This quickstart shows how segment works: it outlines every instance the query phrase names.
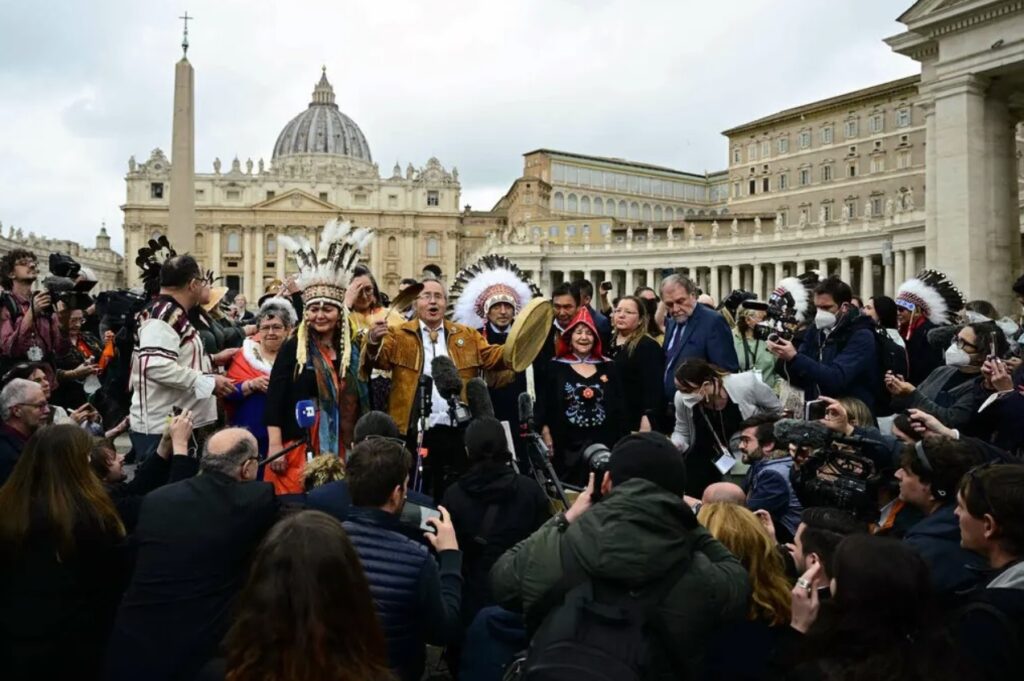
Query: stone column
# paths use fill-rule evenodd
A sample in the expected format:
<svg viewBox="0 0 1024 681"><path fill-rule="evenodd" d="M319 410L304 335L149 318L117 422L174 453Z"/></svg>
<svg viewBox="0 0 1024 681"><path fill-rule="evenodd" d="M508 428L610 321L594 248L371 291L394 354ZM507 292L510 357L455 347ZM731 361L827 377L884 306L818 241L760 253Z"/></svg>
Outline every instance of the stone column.
<svg viewBox="0 0 1024 681"><path fill-rule="evenodd" d="M174 108L172 126L172 139L167 236L171 244L181 247L194 242L195 230L195 169L194 154L195 134L194 111L194 70L185 56L175 65L174 96Z"/></svg>
<svg viewBox="0 0 1024 681"><path fill-rule="evenodd" d="M130 287L138 283L139 279L139 268L135 265L134 260L138 256L139 242L139 228L133 225L125 225L125 249L126 285Z"/></svg>
<svg viewBox="0 0 1024 681"><path fill-rule="evenodd" d="M861 279L860 294L862 298L874 297L873 274L873 256L863 256L861 263Z"/></svg>
<svg viewBox="0 0 1024 681"><path fill-rule="evenodd" d="M719 267L716 265L709 268L709 289L703 289L706 291L717 300L720 298L720 272Z"/></svg>
<svg viewBox="0 0 1024 681"><path fill-rule="evenodd" d="M247 300L254 300L252 293L253 267L252 228L248 226L242 226L243 239L242 250L242 264L243 280L240 289L246 296Z"/></svg>
<svg viewBox="0 0 1024 681"><path fill-rule="evenodd" d="M969 74L938 81L930 88L935 98L934 130L935 182L927 184L927 193L936 197L936 206L926 216L935 226L935 253L928 252L929 262L937 263L970 298L990 300L998 309L1011 309L1013 299L1007 283L1015 279L1021 268L1021 253L1015 132L1016 117L1004 100L991 91L992 83L989 79Z"/></svg>
<svg viewBox="0 0 1024 681"><path fill-rule="evenodd" d="M840 279L848 284L851 282L852 268L851 257L846 256L841 259L840 266Z"/></svg>
<svg viewBox="0 0 1024 681"><path fill-rule="evenodd" d="M894 280L894 290L900 286L905 280L905 251L893 251L893 258Z"/></svg>
<svg viewBox="0 0 1024 681"><path fill-rule="evenodd" d="M646 272L646 285L658 292L660 282L656 280L657 274L657 268L648 268Z"/></svg>
<svg viewBox="0 0 1024 681"><path fill-rule="evenodd" d="M246 300L254 304L263 293L265 274L264 270L265 266L265 239L266 237L265 228L261 226L253 227L255 246L255 254L253 271L254 275L252 288L253 292L253 297Z"/></svg>
<svg viewBox="0 0 1024 681"><path fill-rule="evenodd" d="M938 163L936 136L935 102L926 100L918 105L924 112L926 128L925 155L925 168L926 172L925 181L926 187L931 188L937 187ZM926 266L930 267L935 266L938 249L937 238L937 224L935 216L938 204L938 198L936 190L925 191L924 207L926 212L925 231L926 246L925 251Z"/></svg>
<svg viewBox="0 0 1024 681"><path fill-rule="evenodd" d="M635 287L634 284L634 270L630 268L625 269L624 282L624 291L622 295L632 295Z"/></svg>
<svg viewBox="0 0 1024 681"><path fill-rule="evenodd" d="M286 254L284 244L282 240L283 231L279 229L276 233L275 277L284 282L285 276Z"/></svg>
<svg viewBox="0 0 1024 681"><path fill-rule="evenodd" d="M907 248L904 253L904 268L905 280L916 276L917 272L916 253L914 248Z"/></svg>
<svg viewBox="0 0 1024 681"><path fill-rule="evenodd" d="M736 264L730 266L730 291L741 288L741 266Z"/></svg>
<svg viewBox="0 0 1024 681"><path fill-rule="evenodd" d="M785 278L785 274L784 263L780 261L773 264L773 274L774 280L772 285L773 289L778 287L780 282Z"/></svg>
<svg viewBox="0 0 1024 681"><path fill-rule="evenodd" d="M208 235L209 240L210 264L210 268L214 273L215 277L222 275L223 268L221 252L222 225L210 225Z"/></svg>
<svg viewBox="0 0 1024 681"><path fill-rule="evenodd" d="M759 263L755 263L753 266L753 291L759 300L764 300L765 296L763 274L763 266Z"/></svg>
<svg viewBox="0 0 1024 681"><path fill-rule="evenodd" d="M895 293L894 274L895 274L893 265L887 264L883 262L883 291L885 296L893 297Z"/></svg>

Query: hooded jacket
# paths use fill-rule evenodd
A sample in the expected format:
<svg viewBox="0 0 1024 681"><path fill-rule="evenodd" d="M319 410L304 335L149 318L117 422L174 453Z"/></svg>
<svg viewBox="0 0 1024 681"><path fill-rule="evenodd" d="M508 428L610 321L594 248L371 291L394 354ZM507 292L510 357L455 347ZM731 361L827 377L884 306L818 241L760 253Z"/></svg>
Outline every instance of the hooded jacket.
<svg viewBox="0 0 1024 681"><path fill-rule="evenodd" d="M877 355L873 319L852 308L829 333L808 329L797 355L780 368L780 374L787 376L792 384L806 391L808 400L821 395L835 398L852 397L860 399L872 409L880 390L882 377Z"/></svg>
<svg viewBox="0 0 1024 681"><path fill-rule="evenodd" d="M933 590L941 596L950 597L975 585L981 576L980 572L985 566L985 561L980 555L961 547L960 542L961 538L958 520L954 514L955 503L946 503L935 512L927 516L907 530L903 540L920 554L928 565L931 573Z"/></svg>
<svg viewBox="0 0 1024 681"><path fill-rule="evenodd" d="M978 673L978 678L987 681L1008 681L1018 678L1024 656L1024 577L1024 561L1018 561L1000 571L985 587L975 591L969 604L958 613L953 632L973 669Z"/></svg>
<svg viewBox="0 0 1024 681"><path fill-rule="evenodd" d="M534 479L523 475L517 475L508 465L486 461L477 464L453 485L448 488L441 503L449 511L461 547L464 551L463 566L464 583L462 611L464 623L469 624L479 609L493 603L488 576L492 567L504 552L529 536L551 516L550 503L546 495Z"/></svg>
<svg viewBox="0 0 1024 681"><path fill-rule="evenodd" d="M549 613L535 611L542 602L560 603L547 594L562 578L561 543L566 542L584 572L592 577L617 582L628 588L641 588L662 581L669 572L676 572L680 579L664 598L659 612L672 640L678 643L681 656L687 660L689 678L698 678L708 640L723 623L744 618L750 593L748 575L738 560L703 528L697 525L692 513L676 495L649 481L635 478L621 484L562 532L556 519L546 523L537 532L504 554L491 572L492 588L499 605L526 613L528 621L540 621Z"/></svg>

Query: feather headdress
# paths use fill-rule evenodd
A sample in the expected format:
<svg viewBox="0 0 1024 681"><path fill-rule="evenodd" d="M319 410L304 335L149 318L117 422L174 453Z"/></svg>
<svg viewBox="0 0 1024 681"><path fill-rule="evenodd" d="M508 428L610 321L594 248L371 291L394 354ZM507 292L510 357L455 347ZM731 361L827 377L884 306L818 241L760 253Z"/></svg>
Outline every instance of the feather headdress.
<svg viewBox="0 0 1024 681"><path fill-rule="evenodd" d="M135 261L142 271L140 277L143 283L145 291L151 296L156 295L160 289L160 274L162 266L167 260L176 256L176 252L169 243L166 236L161 235L156 239L150 239L147 246L140 248Z"/></svg>
<svg viewBox="0 0 1024 681"><path fill-rule="evenodd" d="M344 294L360 255L373 239L374 231L366 228L353 228L349 221L330 220L321 231L318 247L314 249L309 240L303 237L297 239L286 236L281 237L282 244L293 253L299 270L297 284L302 289L304 305L308 306L316 302L328 302L344 308Z"/></svg>
<svg viewBox="0 0 1024 681"><path fill-rule="evenodd" d="M812 270L795 277L786 277L779 282L769 298L770 302L777 303L790 308L794 311L794 315L798 322L803 323L813 317L813 303L812 292L819 282L818 272Z"/></svg>
<svg viewBox="0 0 1024 681"><path fill-rule="evenodd" d="M302 292L304 306L308 307L316 303L328 303L337 306L341 311L341 378L345 376L353 356L352 341L347 309L344 302L346 290L360 255L373 239L374 231L366 228L353 229L350 222L331 219L321 232L318 246L315 250L308 239L282 236L282 245L293 252L299 271L296 281ZM296 355L296 372L306 364L308 349L308 329L304 319L299 325L296 333L298 344Z"/></svg>
<svg viewBox="0 0 1024 681"><path fill-rule="evenodd" d="M478 329L484 327L489 309L499 303L509 303L517 314L531 298L542 295L538 287L513 263L504 256L496 255L486 255L472 265L458 272L450 291L449 315L454 321Z"/></svg>
<svg viewBox="0 0 1024 681"><path fill-rule="evenodd" d="M933 323L940 326L950 323L950 317L964 307L965 301L963 294L943 272L927 269L921 271L917 276L904 282L897 291L896 304L905 309L924 316Z"/></svg>

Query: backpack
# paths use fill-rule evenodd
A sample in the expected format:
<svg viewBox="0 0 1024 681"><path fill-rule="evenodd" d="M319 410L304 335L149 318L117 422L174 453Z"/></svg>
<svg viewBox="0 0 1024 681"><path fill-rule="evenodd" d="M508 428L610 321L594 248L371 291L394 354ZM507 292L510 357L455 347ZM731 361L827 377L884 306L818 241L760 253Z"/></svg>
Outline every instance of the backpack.
<svg viewBox="0 0 1024 681"><path fill-rule="evenodd" d="M555 596L573 583L560 605L550 611L534 634L525 657L514 664L504 678L529 681L638 681L671 671L673 679L686 678L686 664L679 655L677 642L671 640L657 609L681 576L674 572L639 592L630 591L621 584L592 578L585 574L567 543L563 541L560 550L564 577L552 591Z"/></svg>

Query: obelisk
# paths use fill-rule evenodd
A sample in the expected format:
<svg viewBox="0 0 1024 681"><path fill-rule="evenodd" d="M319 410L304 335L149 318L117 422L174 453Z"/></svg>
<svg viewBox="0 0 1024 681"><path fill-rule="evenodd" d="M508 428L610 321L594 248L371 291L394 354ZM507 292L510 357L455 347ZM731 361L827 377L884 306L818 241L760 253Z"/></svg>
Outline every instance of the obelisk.
<svg viewBox="0 0 1024 681"><path fill-rule="evenodd" d="M195 138L194 115L194 71L187 58L188 40L188 21L194 19L186 13L182 18L185 23L183 43L183 57L175 66L173 126L172 131L172 149L169 206L168 238L172 246L180 252L192 250L195 232L194 177L194 144Z"/></svg>

